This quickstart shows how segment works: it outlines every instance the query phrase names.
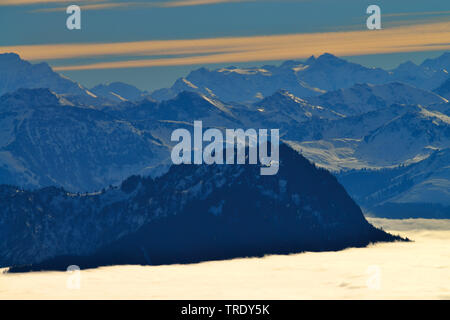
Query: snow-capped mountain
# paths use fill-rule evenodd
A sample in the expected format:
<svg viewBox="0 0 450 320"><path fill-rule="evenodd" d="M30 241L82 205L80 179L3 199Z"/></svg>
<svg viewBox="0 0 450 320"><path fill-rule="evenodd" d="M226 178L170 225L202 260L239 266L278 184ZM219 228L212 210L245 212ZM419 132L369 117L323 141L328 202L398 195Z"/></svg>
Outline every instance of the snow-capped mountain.
<svg viewBox="0 0 450 320"><path fill-rule="evenodd" d="M400 65L396 69L389 71L378 68L365 67L356 63L352 63L328 53L316 57L312 56L305 61L287 61L278 66L265 65L261 67L245 68L230 67L213 70L202 68L191 72L187 77L178 79L171 88L165 88L154 91L151 95L153 99L161 101L173 98L182 91L194 91L227 102L256 102L275 93L279 90L286 90L296 96L302 98L313 97L327 92L351 87L357 84L387 84L393 82L402 82L421 89L428 90L434 89L448 78L448 53L437 58L428 60L419 66L410 61Z"/></svg>
<svg viewBox="0 0 450 320"><path fill-rule="evenodd" d="M191 72L186 78L178 79L170 89L160 89L152 93L151 97L157 100L163 100L172 98L178 93L185 90L198 92L215 97L223 101L248 102L255 102L271 95L281 89L285 90L300 98L316 96L326 91L349 87L357 83L384 83L389 82L390 76L388 72L378 68L367 68L357 64L348 62L329 54L323 54L317 58L313 56L304 62L296 61L287 61L279 66L264 66L260 68L239 68L233 67L210 70L203 68Z"/></svg>
<svg viewBox="0 0 450 320"><path fill-rule="evenodd" d="M448 148L450 144L450 126L449 117L438 112L428 110L420 106L391 105L391 107L378 110L354 117L349 117L339 120L331 121L323 120L306 123L297 131L290 131L283 137L309 159L318 165L333 171L353 169L393 167L413 163L425 158L437 149Z"/></svg>
<svg viewBox="0 0 450 320"><path fill-rule="evenodd" d="M286 253L308 251L336 250L351 246L364 246L376 241L390 241L399 239L373 227L366 221L359 208L333 176L326 171L316 167L286 145L280 145L280 174L272 176L260 176L258 165L190 165L172 166L168 173L156 179L132 177L123 182L120 188L113 188L95 195L72 195L61 189L49 188L28 192L6 186L0 187L0 233L2 237L0 244L0 266L35 264L24 268L13 268L13 271L53 269L66 269L68 261L83 268L114 264L157 264L180 263L245 256L256 256L272 253Z"/></svg>
<svg viewBox="0 0 450 320"><path fill-rule="evenodd" d="M355 154L358 158L362 159L370 163L385 166L395 165L403 163L407 163L416 158L429 154L436 149L441 149L450 147L450 117L437 112L431 112L419 106L417 109L409 111L403 115L388 122L364 137L357 147Z"/></svg>
<svg viewBox="0 0 450 320"><path fill-rule="evenodd" d="M97 110L77 107L46 89L21 89L13 93L3 95L0 99L0 182L26 187L38 187L54 185L62 186L75 191L99 190L106 186L119 183L125 178L147 167L155 166L168 151L151 134L141 131L128 122Z"/></svg>
<svg viewBox="0 0 450 320"><path fill-rule="evenodd" d="M155 105L152 111L151 118L159 120L170 120L192 122L200 119L204 121L206 126L207 125L225 126L238 121L234 116L229 106L220 101L209 98L202 94L187 91L183 91L174 98L170 100L163 101Z"/></svg>
<svg viewBox="0 0 450 320"><path fill-rule="evenodd" d="M203 68L193 71L185 78L178 79L171 88L157 90L152 93L151 97L157 100L166 100L172 98L182 91L191 91L198 92L213 98L219 99L225 102L255 102L260 100L265 97L269 96L281 89L285 89L297 96L313 96L323 92L318 89L312 88L299 81L293 69L289 68L270 66L266 66L259 68L239 68L233 67L210 70Z"/></svg>
<svg viewBox="0 0 450 320"><path fill-rule="evenodd" d="M435 69L429 67L423 64L419 66L410 61L408 61L399 65L397 68L391 71L392 76L393 80L398 81L409 84L415 87L420 88L427 90L431 90L434 89L446 79L448 78L448 74L447 70L441 68Z"/></svg>
<svg viewBox="0 0 450 320"><path fill-rule="evenodd" d="M139 89L134 86L121 82L113 82L111 83L101 84L94 87L89 90L98 97L102 97L109 100L114 101L119 103L125 101L136 101L144 99L146 92Z"/></svg>
<svg viewBox="0 0 450 320"><path fill-rule="evenodd" d="M5 53L0 55L0 95L17 90L21 88L47 88L58 94L70 96L84 96L89 95L93 96L93 94L79 84L53 71L47 63L32 64L27 61L21 59L20 56L14 53Z"/></svg>
<svg viewBox="0 0 450 320"><path fill-rule="evenodd" d="M324 119L316 119L312 121L305 122L300 126L294 130L289 131L286 135L286 139L297 141L328 140L337 139L342 139L359 140L390 121L406 113L411 110L417 110L417 106L394 105L354 116L349 116L339 119L334 120Z"/></svg>
<svg viewBox="0 0 450 320"><path fill-rule="evenodd" d="M326 91L331 91L350 87L358 83L367 83L378 84L390 82L390 76L388 72L379 68L368 68L358 64L352 63L328 53L326 53L318 57L311 57L303 63L295 64L291 62L291 66L300 80L313 87Z"/></svg>
<svg viewBox="0 0 450 320"><path fill-rule="evenodd" d="M309 98L308 102L323 106L341 114L348 116L353 116L388 107L394 104L403 104L407 105L416 104L427 106L437 104L446 103L449 101L434 93L413 87L403 83L396 82L381 85L365 84L357 84L349 88L329 92L317 97Z"/></svg>
<svg viewBox="0 0 450 320"><path fill-rule="evenodd" d="M325 108L320 105L313 105L304 100L297 97L285 90L281 90L255 104L254 105L260 113L270 113L269 117L273 119L280 116L289 117L298 122L303 122L308 121L314 118L319 119L329 119L334 120L343 118L344 116L332 110Z"/></svg>

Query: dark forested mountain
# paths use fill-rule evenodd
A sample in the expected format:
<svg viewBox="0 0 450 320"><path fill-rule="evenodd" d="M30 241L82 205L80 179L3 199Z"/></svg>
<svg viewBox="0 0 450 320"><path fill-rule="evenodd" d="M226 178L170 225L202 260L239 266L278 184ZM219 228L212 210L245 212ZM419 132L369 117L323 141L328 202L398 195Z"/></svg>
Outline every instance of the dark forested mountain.
<svg viewBox="0 0 450 320"><path fill-rule="evenodd" d="M188 165L172 166L166 174L156 179L133 176L122 183L121 188L113 188L96 195L81 195L69 194L62 189L50 188L29 192L6 186L1 187L0 232L3 236L0 246L2 252L0 266L32 264L23 268L13 268L13 271L55 269L64 269L72 263L84 268L115 264L159 264L182 263L246 256L258 256L271 253L288 253L306 251L336 250L351 246L364 246L375 241L390 241L399 239L375 228L366 221L359 208L333 176L323 169L319 169L286 145L280 145L280 172L273 176L261 176L258 165Z"/></svg>

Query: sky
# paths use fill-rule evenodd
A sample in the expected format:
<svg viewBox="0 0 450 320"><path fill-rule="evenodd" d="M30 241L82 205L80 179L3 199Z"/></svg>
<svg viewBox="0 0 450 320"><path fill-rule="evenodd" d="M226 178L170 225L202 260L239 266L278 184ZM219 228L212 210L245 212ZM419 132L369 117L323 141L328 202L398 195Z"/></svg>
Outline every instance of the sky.
<svg viewBox="0 0 450 320"><path fill-rule="evenodd" d="M419 63L426 58L436 57L450 49L450 1L440 0L387 0L383 1L349 0L165 0L153 1L131 0L100 0L96 1L76 0L0 0L0 52L17 52L25 59L34 62L47 61L55 70L88 87L104 82L123 81L149 91L171 85L176 79L201 66L212 68L227 66L256 66L268 64L279 64L282 60L304 59L310 56L328 52L368 66L375 66L390 69L407 60ZM81 30L67 30L66 25L66 7L74 3L81 7ZM366 26L367 15L366 10L371 3L381 7L382 30L368 30Z"/></svg>

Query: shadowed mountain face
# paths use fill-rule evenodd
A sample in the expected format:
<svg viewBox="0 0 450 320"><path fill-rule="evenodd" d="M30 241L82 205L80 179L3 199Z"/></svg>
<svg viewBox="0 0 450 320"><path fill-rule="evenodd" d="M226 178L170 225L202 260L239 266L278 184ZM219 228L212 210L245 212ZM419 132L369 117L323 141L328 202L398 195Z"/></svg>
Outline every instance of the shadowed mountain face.
<svg viewBox="0 0 450 320"><path fill-rule="evenodd" d="M76 264L83 268L114 264L158 264L187 263L215 259L308 251L336 250L351 246L364 246L375 241L390 241L398 239L370 225L364 218L359 208L333 176L326 171L316 167L288 146L280 145L280 170L276 176L261 176L257 165L188 165L172 166L168 173L154 180L150 178L131 177L123 183L120 189L111 189L101 194L81 196L69 195L62 190L52 188L31 192L20 191L10 187L2 187L0 195L2 203L0 231L7 235L1 245L2 258L1 265L14 265L33 264L27 267L13 268L12 271L65 269L69 264ZM37 217L33 214L37 211L42 212ZM21 208L19 215L14 208Z"/></svg>

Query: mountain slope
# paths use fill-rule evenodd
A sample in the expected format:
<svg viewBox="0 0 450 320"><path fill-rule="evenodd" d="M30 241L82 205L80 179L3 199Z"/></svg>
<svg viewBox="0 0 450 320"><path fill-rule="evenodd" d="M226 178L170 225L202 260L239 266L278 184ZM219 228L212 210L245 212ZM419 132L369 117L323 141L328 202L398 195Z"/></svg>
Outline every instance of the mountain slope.
<svg viewBox="0 0 450 320"><path fill-rule="evenodd" d="M151 134L139 130L129 123L97 110L77 107L68 104L64 104L64 100L46 89L21 89L14 93L0 96L0 182L34 188L53 185L62 186L75 191L99 190L111 184L119 183L126 177L152 165L156 165L164 155L168 157L168 149L160 144Z"/></svg>
<svg viewBox="0 0 450 320"><path fill-rule="evenodd" d="M68 262L84 268L113 264L155 264L186 263L206 260L279 253L310 251L336 250L351 246L364 246L377 241L390 241L399 239L373 227L366 221L359 208L346 193L334 177L327 172L316 168L303 157L285 145L280 145L280 169L278 174L273 176L261 176L257 165L190 165L172 166L168 173L157 179L132 177L123 183L120 190L112 189L98 195L84 196L67 195L63 190L50 189L33 192L18 191L11 187L2 187L1 230L7 230L14 223L15 233L7 233L8 237L0 243L2 255L1 265L36 264L22 268L13 268L13 271L53 269L65 270ZM14 216L14 211L19 205L23 208L20 217ZM91 203L89 212L84 211L84 205ZM50 245L53 238L58 240L58 246ZM41 213L32 218L37 207ZM26 234L26 239L16 239Z"/></svg>
<svg viewBox="0 0 450 320"><path fill-rule="evenodd" d="M87 95L90 93L87 90L77 83L54 72L47 63L32 64L22 59L16 53L5 53L0 55L0 95L15 91L20 88L47 88L58 94L71 95Z"/></svg>
<svg viewBox="0 0 450 320"><path fill-rule="evenodd" d="M434 58L427 59L420 65L423 67L429 68L435 70L444 70L449 71L450 69L450 52L446 52L441 55L441 56Z"/></svg>
<svg viewBox="0 0 450 320"><path fill-rule="evenodd" d="M440 149L450 147L450 117L437 112L432 112L420 107L390 121L363 138L355 153L358 158L366 160L370 163L376 163L380 165L394 165L404 163L421 155L430 154L433 149Z"/></svg>
<svg viewBox="0 0 450 320"><path fill-rule="evenodd" d="M331 120L343 118L343 115L325 108L320 105L313 105L304 100L297 97L285 90L281 90L255 104L255 105L260 112L271 113L273 116L282 114L283 116L290 117L298 122L303 122L311 120L312 118L323 119L331 119Z"/></svg>
<svg viewBox="0 0 450 320"><path fill-rule="evenodd" d="M392 70L391 72L393 80L401 82L406 83L415 87L427 90L431 90L435 88L444 81L448 77L448 73L445 69L439 68L431 68L431 64L424 63L419 66L410 61L408 61L399 65L396 69Z"/></svg>
<svg viewBox="0 0 450 320"><path fill-rule="evenodd" d="M445 98L450 99L450 76L448 79L437 88L433 91Z"/></svg>
<svg viewBox="0 0 450 320"><path fill-rule="evenodd" d="M203 68L193 71L185 78L178 79L170 89L163 89L157 90L151 94L151 97L157 100L165 100L170 99L182 91L191 91L198 92L213 98L219 99L225 102L255 102L276 92L281 89L285 89L297 96L313 96L321 93L321 91L307 86L297 79L294 70L281 67L266 66L261 68L239 68L233 67L210 70Z"/></svg>
<svg viewBox="0 0 450 320"><path fill-rule="evenodd" d="M431 92L423 90L398 82L380 85L364 84L359 84L347 89L341 89L336 91L332 91L317 97L309 98L308 102L323 106L330 109L347 116L352 116L365 113L382 108L388 107L394 104L404 104L408 105L415 104L425 105L424 106L448 102L445 99Z"/></svg>
<svg viewBox="0 0 450 320"><path fill-rule="evenodd" d="M119 82L111 82L113 83L101 84L94 87L89 90L96 95L112 101L118 102L127 101L127 100L132 101L136 101L144 99L145 92L140 90L133 86L125 83Z"/></svg>
<svg viewBox="0 0 450 320"><path fill-rule="evenodd" d="M450 218L450 148L436 151L427 158L419 162L410 165L389 169L341 172L338 176L339 180L354 199L369 212L377 214L378 216L396 218L413 218L426 216L430 218Z"/></svg>
<svg viewBox="0 0 450 320"><path fill-rule="evenodd" d="M313 56L300 65L293 67L296 72L297 77L302 81L313 87L319 88L326 91L331 91L350 87L358 83L367 83L378 84L390 82L390 76L388 72L379 68L368 68L358 64L352 63L328 53L326 53L316 58Z"/></svg>

